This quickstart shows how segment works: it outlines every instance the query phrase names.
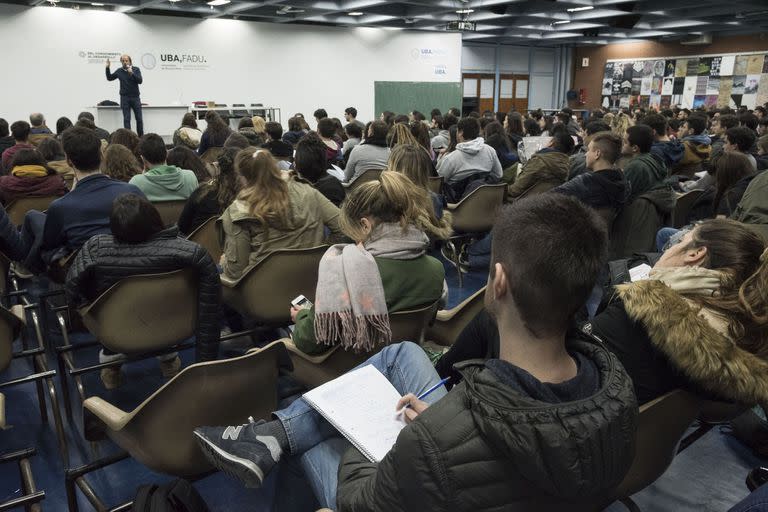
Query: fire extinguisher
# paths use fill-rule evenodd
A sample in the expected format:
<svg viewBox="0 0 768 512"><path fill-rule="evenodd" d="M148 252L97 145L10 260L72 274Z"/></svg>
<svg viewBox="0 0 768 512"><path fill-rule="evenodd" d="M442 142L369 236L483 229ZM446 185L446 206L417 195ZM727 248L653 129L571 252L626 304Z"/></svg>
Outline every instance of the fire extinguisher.
<svg viewBox="0 0 768 512"><path fill-rule="evenodd" d="M582 88L579 91L578 97L579 105L582 105L586 104L587 97L586 89Z"/></svg>

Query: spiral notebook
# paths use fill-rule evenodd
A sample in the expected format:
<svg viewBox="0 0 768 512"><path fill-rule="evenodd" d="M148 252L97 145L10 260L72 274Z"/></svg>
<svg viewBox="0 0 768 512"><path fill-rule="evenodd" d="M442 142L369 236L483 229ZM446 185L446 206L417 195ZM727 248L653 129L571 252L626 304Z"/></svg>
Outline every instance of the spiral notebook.
<svg viewBox="0 0 768 512"><path fill-rule="evenodd" d="M402 414L396 414L396 405L401 396L388 380L371 364L347 373L304 394L302 398L315 409L372 462L380 462L393 446L399 433L406 424Z"/></svg>

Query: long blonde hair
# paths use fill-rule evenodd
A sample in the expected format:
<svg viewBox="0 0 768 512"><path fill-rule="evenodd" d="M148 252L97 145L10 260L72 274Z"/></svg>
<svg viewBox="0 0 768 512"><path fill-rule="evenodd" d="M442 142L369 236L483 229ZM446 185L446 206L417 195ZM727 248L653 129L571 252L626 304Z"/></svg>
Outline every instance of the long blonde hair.
<svg viewBox="0 0 768 512"><path fill-rule="evenodd" d="M266 134L266 129L265 127L266 123L265 119L259 116L252 116L252 120L254 131L258 134Z"/></svg>
<svg viewBox="0 0 768 512"><path fill-rule="evenodd" d="M390 130L387 139L388 147L393 148L400 144L410 144L420 146L420 144L411 131L408 125L403 123L396 123Z"/></svg>
<svg viewBox="0 0 768 512"><path fill-rule="evenodd" d="M365 233L360 222L363 217L369 217L380 223L399 223L404 230L411 225L434 237L443 238L450 236L451 230L445 219L437 220L427 190L414 184L405 174L384 170L377 180L366 182L352 191L342 204L339 223L342 230L347 236L358 242L366 240L369 235Z"/></svg>
<svg viewBox="0 0 768 512"><path fill-rule="evenodd" d="M238 153L235 160L235 169L245 180L246 186L238 195L238 199L245 202L248 206L249 214L256 218L266 229L270 227L278 228L287 228L289 219L290 205L287 183L269 151L249 146Z"/></svg>

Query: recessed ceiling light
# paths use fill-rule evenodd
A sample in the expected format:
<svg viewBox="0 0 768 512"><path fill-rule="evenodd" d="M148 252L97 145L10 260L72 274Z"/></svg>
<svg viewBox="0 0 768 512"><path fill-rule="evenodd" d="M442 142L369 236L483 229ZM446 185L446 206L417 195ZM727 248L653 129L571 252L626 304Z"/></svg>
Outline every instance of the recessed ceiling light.
<svg viewBox="0 0 768 512"><path fill-rule="evenodd" d="M212 6L219 6L228 4L232 0L212 0L207 2L207 5Z"/></svg>
<svg viewBox="0 0 768 512"><path fill-rule="evenodd" d="M92 2L91 5L93 6L100 7L106 5L103 3Z"/></svg>
<svg viewBox="0 0 768 512"><path fill-rule="evenodd" d="M169 0L169 2L174 3L179 2L182 0Z"/></svg>
<svg viewBox="0 0 768 512"><path fill-rule="evenodd" d="M469 14L475 11L474 10L474 9L467 8L465 9L461 9L454 11L458 14Z"/></svg>
<svg viewBox="0 0 768 512"><path fill-rule="evenodd" d="M360 11L351 11L353 12L348 12L347 15L352 16L360 16L364 15L364 13Z"/></svg>
<svg viewBox="0 0 768 512"><path fill-rule="evenodd" d="M569 8L568 7L567 12L574 12L585 11L594 9L594 6L580 6L582 7Z"/></svg>
<svg viewBox="0 0 768 512"><path fill-rule="evenodd" d="M552 22L552 25L556 25L572 23L571 22L570 20L561 20L559 21Z"/></svg>

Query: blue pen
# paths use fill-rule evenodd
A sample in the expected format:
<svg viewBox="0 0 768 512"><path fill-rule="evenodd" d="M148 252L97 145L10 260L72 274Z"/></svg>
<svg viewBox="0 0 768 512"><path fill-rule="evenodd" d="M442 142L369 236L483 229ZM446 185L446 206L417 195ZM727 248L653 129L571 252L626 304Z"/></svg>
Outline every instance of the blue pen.
<svg viewBox="0 0 768 512"><path fill-rule="evenodd" d="M421 400L426 397L433 392L450 380L450 376L443 379L439 382L423 393L416 398L420 400ZM410 403L403 408L403 409L408 408L410 407Z"/></svg>

